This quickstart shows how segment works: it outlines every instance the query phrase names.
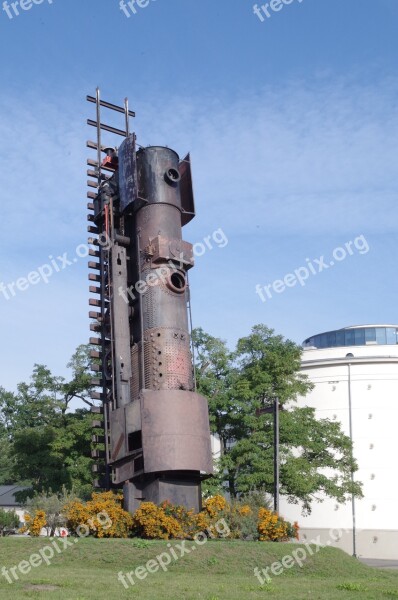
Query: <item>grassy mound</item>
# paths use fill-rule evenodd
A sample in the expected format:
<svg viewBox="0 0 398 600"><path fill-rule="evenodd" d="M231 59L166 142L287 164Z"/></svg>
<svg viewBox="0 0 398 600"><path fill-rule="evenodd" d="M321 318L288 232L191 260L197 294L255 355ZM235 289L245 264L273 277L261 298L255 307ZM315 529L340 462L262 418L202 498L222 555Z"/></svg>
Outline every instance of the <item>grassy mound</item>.
<svg viewBox="0 0 398 600"><path fill-rule="evenodd" d="M228 541L188 542L158 542L139 540L116 540L70 539L67 547L61 540L52 545L51 539L3 538L0 542L0 569L6 566L9 583L4 571L0 575L0 599L48 598L58 600L98 600L138 598L145 600L245 600L271 597L292 600L312 599L371 600L398 598L398 572L372 569L336 549L311 547L312 555L306 547L294 544ZM259 577L255 577L254 568L258 568Z"/></svg>

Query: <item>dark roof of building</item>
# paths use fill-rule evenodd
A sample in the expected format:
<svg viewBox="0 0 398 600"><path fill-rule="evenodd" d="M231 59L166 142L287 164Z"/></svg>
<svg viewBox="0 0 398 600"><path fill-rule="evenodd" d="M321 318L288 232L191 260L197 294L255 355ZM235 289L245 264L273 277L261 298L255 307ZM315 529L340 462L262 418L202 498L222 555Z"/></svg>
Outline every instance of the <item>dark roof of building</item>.
<svg viewBox="0 0 398 600"><path fill-rule="evenodd" d="M14 494L21 491L28 489L29 488L21 486L15 485L0 485L0 506L12 507L16 507L21 506L21 503L17 502Z"/></svg>

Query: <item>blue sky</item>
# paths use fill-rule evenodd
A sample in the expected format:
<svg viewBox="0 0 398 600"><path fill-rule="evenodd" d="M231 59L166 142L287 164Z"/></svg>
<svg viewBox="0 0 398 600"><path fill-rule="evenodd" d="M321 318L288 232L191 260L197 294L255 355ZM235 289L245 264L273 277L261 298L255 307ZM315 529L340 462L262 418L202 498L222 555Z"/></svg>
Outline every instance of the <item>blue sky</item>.
<svg viewBox="0 0 398 600"><path fill-rule="evenodd" d="M73 259L77 245L86 242L86 140L94 135L84 123L94 109L84 100L99 84L104 99L120 104L126 95L137 114L134 124L140 144L165 144L182 154L192 151L197 217L185 230L185 239L196 244L221 227L229 242L223 249L216 245L199 258L191 276L194 324L232 344L260 321L297 342L315 333L352 324L397 322L396 244L398 119L397 114L398 3L394 0L295 0L262 22L253 13L253 0L154 0L127 18L115 0L45 0L11 19L0 9L1 80L0 97L0 132L2 144L2 168L0 236L0 282L12 282L65 253ZM89 340L87 259L81 259L51 277L8 300L0 294L2 348L0 385L10 389L29 377L34 362L47 364L55 373L66 374L65 365L76 346ZM262 302L255 285L269 285L322 256L330 263L333 250L363 236L370 250L361 254L357 249L335 265Z"/></svg>

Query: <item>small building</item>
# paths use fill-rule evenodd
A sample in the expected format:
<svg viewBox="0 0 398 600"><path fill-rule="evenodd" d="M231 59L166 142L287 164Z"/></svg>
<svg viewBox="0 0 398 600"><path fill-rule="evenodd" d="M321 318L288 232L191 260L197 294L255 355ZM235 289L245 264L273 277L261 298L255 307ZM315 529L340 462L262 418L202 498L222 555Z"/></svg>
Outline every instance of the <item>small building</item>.
<svg viewBox="0 0 398 600"><path fill-rule="evenodd" d="M0 485L0 509L7 510L14 510L19 517L21 526L24 522L24 511L22 503L18 502L15 497L15 493L24 491L29 488L25 487L16 485Z"/></svg>

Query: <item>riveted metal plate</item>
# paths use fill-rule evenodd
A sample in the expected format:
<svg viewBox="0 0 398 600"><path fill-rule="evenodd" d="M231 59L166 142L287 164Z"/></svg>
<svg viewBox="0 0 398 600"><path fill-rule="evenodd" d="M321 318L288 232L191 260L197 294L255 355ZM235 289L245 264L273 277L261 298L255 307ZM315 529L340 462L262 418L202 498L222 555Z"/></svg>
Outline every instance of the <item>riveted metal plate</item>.
<svg viewBox="0 0 398 600"><path fill-rule="evenodd" d="M156 390L164 389L185 390L193 390L192 359L190 349L189 337L186 331L180 329L166 328L154 328L146 332L145 337L145 366L146 388Z"/></svg>

